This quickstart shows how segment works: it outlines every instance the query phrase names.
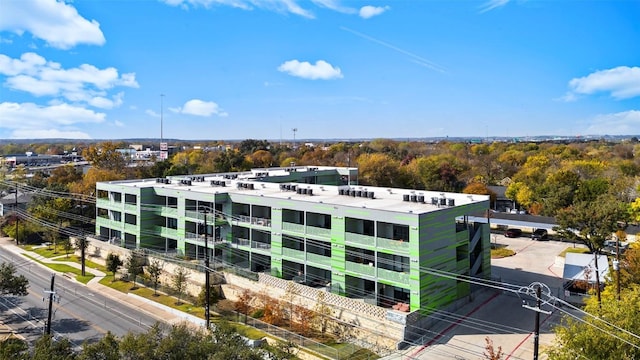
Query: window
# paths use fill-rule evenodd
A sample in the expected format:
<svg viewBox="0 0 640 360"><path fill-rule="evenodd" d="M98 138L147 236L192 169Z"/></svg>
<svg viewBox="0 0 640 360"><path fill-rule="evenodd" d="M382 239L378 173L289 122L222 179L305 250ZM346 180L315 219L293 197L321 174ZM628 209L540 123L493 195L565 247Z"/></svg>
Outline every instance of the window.
<svg viewBox="0 0 640 360"><path fill-rule="evenodd" d="M117 192L111 192L111 195L112 201L117 202L121 202L122 200L122 194Z"/></svg>
<svg viewBox="0 0 640 360"><path fill-rule="evenodd" d="M166 227L172 229L177 229L177 223L178 225L177 219L173 218L166 218Z"/></svg>
<svg viewBox="0 0 640 360"><path fill-rule="evenodd" d="M121 212L112 210L111 212L110 210L111 216L111 220L120 222L121 220L122 222L121 216Z"/></svg>
<svg viewBox="0 0 640 360"><path fill-rule="evenodd" d="M133 225L137 225L137 216L133 214L131 214L125 213L125 223Z"/></svg>
<svg viewBox="0 0 640 360"><path fill-rule="evenodd" d="M177 198L175 197L167 197L167 206L171 207L172 208L177 208Z"/></svg>
<svg viewBox="0 0 640 360"><path fill-rule="evenodd" d="M134 194L125 194L125 203L128 204L137 204L137 196Z"/></svg>

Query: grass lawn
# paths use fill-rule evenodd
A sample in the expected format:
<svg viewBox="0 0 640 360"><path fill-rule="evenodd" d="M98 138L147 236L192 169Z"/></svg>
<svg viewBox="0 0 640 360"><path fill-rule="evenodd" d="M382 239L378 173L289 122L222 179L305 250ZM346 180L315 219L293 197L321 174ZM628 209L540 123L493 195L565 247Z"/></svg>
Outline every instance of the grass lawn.
<svg viewBox="0 0 640 360"><path fill-rule="evenodd" d="M64 256L59 258L54 259L54 261L65 262L75 262L73 263L81 264L81 260L80 256L73 254L74 255L69 255L69 257L68 258ZM106 273L108 272L105 266L103 265L98 264L89 260L85 259L85 266L94 269L99 270Z"/></svg>
<svg viewBox="0 0 640 360"><path fill-rule="evenodd" d="M81 270L66 264L46 263L39 261L31 256L26 254L22 254L25 256L39 263L44 265L57 272L66 273L73 273L77 281L85 284L93 278L94 278L94 275L89 273L85 276L81 276Z"/></svg>
<svg viewBox="0 0 640 360"><path fill-rule="evenodd" d="M502 258L511 256L515 255L515 251L512 250L504 247L499 248L491 249L491 258Z"/></svg>
<svg viewBox="0 0 640 360"><path fill-rule="evenodd" d="M589 249L587 248L578 248L568 247L559 254L558 256L565 257L566 253L589 253Z"/></svg>
<svg viewBox="0 0 640 360"><path fill-rule="evenodd" d="M34 252L39 255L43 257L50 258L58 256L65 255L65 251L63 246L59 245L55 247L51 246L43 247L38 247L36 248L32 247L28 250Z"/></svg>

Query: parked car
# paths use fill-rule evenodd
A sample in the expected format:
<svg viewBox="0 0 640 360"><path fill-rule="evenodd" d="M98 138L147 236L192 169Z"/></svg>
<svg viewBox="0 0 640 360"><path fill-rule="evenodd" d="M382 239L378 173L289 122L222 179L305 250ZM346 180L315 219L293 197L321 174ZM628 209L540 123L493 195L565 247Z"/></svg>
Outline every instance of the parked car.
<svg viewBox="0 0 640 360"><path fill-rule="evenodd" d="M624 243L614 240L608 240L604 242L604 246L601 251L602 253L610 255L616 255L619 251L619 254L624 254L625 252L628 248L628 243Z"/></svg>
<svg viewBox="0 0 640 360"><path fill-rule="evenodd" d="M520 237L522 234L522 230L517 228L510 228L505 231L504 236L509 238L513 238Z"/></svg>
<svg viewBox="0 0 640 360"><path fill-rule="evenodd" d="M544 240L548 239L548 233L546 229L537 229L532 233L531 238L534 240Z"/></svg>

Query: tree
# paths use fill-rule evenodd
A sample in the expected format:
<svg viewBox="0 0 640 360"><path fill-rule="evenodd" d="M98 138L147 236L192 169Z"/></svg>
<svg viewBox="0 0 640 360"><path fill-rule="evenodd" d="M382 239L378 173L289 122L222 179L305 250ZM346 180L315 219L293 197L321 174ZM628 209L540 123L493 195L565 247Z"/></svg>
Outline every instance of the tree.
<svg viewBox="0 0 640 360"><path fill-rule="evenodd" d="M577 358L594 359L624 359L628 360L640 358L640 351L637 337L630 334L640 334L640 319L637 315L640 311L640 286L636 284L622 290L620 301L616 300L616 295L613 287L608 287L602 292L603 300L600 305L593 297L587 299L584 310L589 314L578 320L567 316L563 319L563 324L555 328L556 343L547 350L548 358L552 360L572 360ZM615 329L610 325L614 325L623 330Z"/></svg>
<svg viewBox="0 0 640 360"><path fill-rule="evenodd" d="M78 356L78 360L120 360L119 347L119 340L109 331L100 341L92 343L88 342L83 343L81 354Z"/></svg>
<svg viewBox="0 0 640 360"><path fill-rule="evenodd" d="M487 336L486 338L485 336L485 351L483 354L486 360L501 360L504 354L500 345L497 349L497 351L494 347L493 341Z"/></svg>
<svg viewBox="0 0 640 360"><path fill-rule="evenodd" d="M86 250L88 246L89 242L84 236L82 236L78 238L77 237L75 243L76 249L80 250L81 254L81 272L82 276L86 276L86 266L85 262L86 258Z"/></svg>
<svg viewBox="0 0 640 360"><path fill-rule="evenodd" d="M28 293L27 289L29 285L27 280L25 276L21 275L16 275L16 269L14 264L10 263L2 263L0 266L0 295L7 295L26 296Z"/></svg>
<svg viewBox="0 0 640 360"><path fill-rule="evenodd" d="M67 338L62 338L55 341L51 335L43 335L35 343L31 358L33 360L73 360L77 358L71 343Z"/></svg>
<svg viewBox="0 0 640 360"><path fill-rule="evenodd" d="M183 304L182 303L181 299L186 289L187 281L189 277L189 272L185 268L178 266L174 274L172 280L173 289L178 296L178 300L176 304L177 305Z"/></svg>
<svg viewBox="0 0 640 360"><path fill-rule="evenodd" d="M494 204L496 200L497 194L486 186L485 184L477 182L472 182L465 187L462 192L466 194L490 195L490 204Z"/></svg>
<svg viewBox="0 0 640 360"><path fill-rule="evenodd" d="M328 305L325 298L326 296L324 292L318 292L315 305L314 310L317 315L314 319L315 327L320 330L321 334L325 334L328 328L329 320L333 317L334 313L333 309Z"/></svg>
<svg viewBox="0 0 640 360"><path fill-rule="evenodd" d="M122 171L125 167L126 161L122 154L117 151L117 144L110 142L106 142L90 146L82 152L82 156L96 168L99 169L115 171Z"/></svg>
<svg viewBox="0 0 640 360"><path fill-rule="evenodd" d="M20 339L16 337L10 337L0 342L0 359L25 360L30 358L28 353L29 347L28 343L24 340Z"/></svg>
<svg viewBox="0 0 640 360"><path fill-rule="evenodd" d="M126 264L127 273L131 276L133 281L133 285L132 290L136 288L136 282L137 276L144 272L145 259L143 254L137 251L132 251L127 259Z"/></svg>
<svg viewBox="0 0 640 360"><path fill-rule="evenodd" d="M627 286L633 284L640 284L640 247L637 243L633 243L625 252L620 265L621 286Z"/></svg>
<svg viewBox="0 0 640 360"><path fill-rule="evenodd" d="M584 243L594 255L596 269L599 267L598 262L598 256L606 240L611 238L614 233L619 229L620 222L626 223L628 221L629 213L626 205L621 203L611 196L605 195L601 195L594 202L588 201L579 202L565 209L560 210L556 217L557 226L554 228L561 237ZM601 297L600 290L600 276L596 272L596 290L599 302Z"/></svg>
<svg viewBox="0 0 640 360"><path fill-rule="evenodd" d="M251 307L250 302L253 297L252 292L248 289L244 289L239 295L237 300L234 305L236 311L244 315L244 322L247 323L247 317Z"/></svg>
<svg viewBox="0 0 640 360"><path fill-rule="evenodd" d="M158 260L152 260L148 266L146 268L147 272L148 272L153 284L154 292L154 296L157 296L157 289L159 282L159 278L162 272L162 263Z"/></svg>
<svg viewBox="0 0 640 360"><path fill-rule="evenodd" d="M109 253L106 259L106 267L108 271L112 272L113 276L112 282L114 281L116 277L116 273L118 270L123 264L122 260L120 258L117 254L113 253Z"/></svg>
<svg viewBox="0 0 640 360"><path fill-rule="evenodd" d="M62 245L64 249L66 257L67 259L69 256L69 254L73 248L73 244L71 242L69 238L64 238L62 241Z"/></svg>

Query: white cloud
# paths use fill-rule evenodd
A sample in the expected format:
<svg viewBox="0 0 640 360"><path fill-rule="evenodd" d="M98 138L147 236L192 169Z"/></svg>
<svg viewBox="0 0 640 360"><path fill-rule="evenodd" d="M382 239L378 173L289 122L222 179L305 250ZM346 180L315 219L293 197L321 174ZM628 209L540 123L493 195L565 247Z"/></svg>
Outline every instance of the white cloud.
<svg viewBox="0 0 640 360"><path fill-rule="evenodd" d="M354 14L358 12L357 9L350 7L342 5L340 0L312 0L312 2L318 6L326 8L335 11L347 14Z"/></svg>
<svg viewBox="0 0 640 360"><path fill-rule="evenodd" d="M638 129L640 129L640 110L631 110L622 112L598 115L589 121L590 125L586 129L585 134L612 135L633 135L638 133Z"/></svg>
<svg viewBox="0 0 640 360"><path fill-rule="evenodd" d="M115 119L114 124L115 126L120 127L124 127L125 125L122 121L116 120Z"/></svg>
<svg viewBox="0 0 640 360"><path fill-rule="evenodd" d="M365 19L368 19L374 16L377 16L390 9L390 7L389 6L379 7L367 5L362 7L359 12L359 16Z"/></svg>
<svg viewBox="0 0 640 360"><path fill-rule="evenodd" d="M490 0L481 5L480 13L483 13L503 6L507 4L510 0Z"/></svg>
<svg viewBox="0 0 640 360"><path fill-rule="evenodd" d="M150 116L154 117L158 117L159 119L160 115L161 114L159 114L154 111L150 109L147 109L146 111L145 109L145 113Z"/></svg>
<svg viewBox="0 0 640 360"><path fill-rule="evenodd" d="M2 16L0 16L0 31L9 31L21 36L27 31L35 37L44 40L50 46L61 49L69 49L79 44L102 45L106 42L100 27L100 24L94 20L90 21L82 17L72 5L62 1L52 0L11 0L2 2Z"/></svg>
<svg viewBox="0 0 640 360"><path fill-rule="evenodd" d="M221 109L217 103L209 101L204 101L197 99L193 99L188 101L181 107L173 108L169 108L169 110L174 112L179 113L197 116L209 117L213 115L217 115L221 117L226 117L228 114Z"/></svg>
<svg viewBox="0 0 640 360"><path fill-rule="evenodd" d="M625 99L640 96L640 67L634 67L621 66L610 69L596 71L584 77L579 78L575 78L569 81L570 94L576 95L577 94L588 95L600 92L609 92L612 97L618 99Z"/></svg>
<svg viewBox="0 0 640 360"><path fill-rule="evenodd" d="M314 14L310 10L305 9L298 4L298 0L160 0L171 6L178 6L187 9L190 7L200 7L209 8L213 6L229 6L245 10L253 10L254 8L258 8L281 13L289 13L308 18L314 18Z"/></svg>
<svg viewBox="0 0 640 360"><path fill-rule="evenodd" d="M107 98L107 91L115 87L139 87L134 73L127 73L119 75L118 70L112 67L100 69L88 64L83 64L75 68L63 69L61 64L47 60L36 53L23 53L19 59L10 58L0 53L0 74L8 76L4 85L11 89L27 92L35 96L43 96L62 97L70 101L83 102L101 108L113 108L121 105L123 93L116 94L111 100Z"/></svg>
<svg viewBox="0 0 640 360"><path fill-rule="evenodd" d="M316 80L319 79L326 80L339 78L343 78L340 68L334 66L323 60L316 61L315 65L308 62L301 62L297 60L290 60L285 62L278 67L278 71L286 73L290 75L306 79Z"/></svg>
<svg viewBox="0 0 640 360"><path fill-rule="evenodd" d="M2 120L0 127L13 130L12 138L47 138L52 137L75 138L90 138L86 133L78 131L75 127L77 124L98 123L105 121L106 115L92 110L64 103L46 106L42 106L32 103L20 103L4 102L0 104L0 117Z"/></svg>

